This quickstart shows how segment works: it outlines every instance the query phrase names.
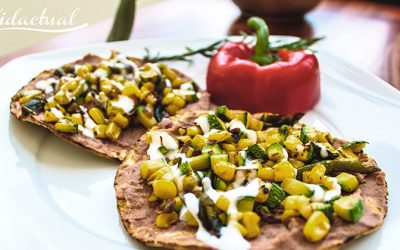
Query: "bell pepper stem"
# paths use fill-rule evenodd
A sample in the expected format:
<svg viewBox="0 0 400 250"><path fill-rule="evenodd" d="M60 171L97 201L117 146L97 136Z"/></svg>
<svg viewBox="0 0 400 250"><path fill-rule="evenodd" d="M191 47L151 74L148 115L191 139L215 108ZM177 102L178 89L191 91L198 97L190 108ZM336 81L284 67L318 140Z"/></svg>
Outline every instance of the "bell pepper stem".
<svg viewBox="0 0 400 250"><path fill-rule="evenodd" d="M255 52L252 58L253 61L260 65L264 65L272 63L275 59L269 53L270 48L269 39L269 30L267 25L263 19L258 17L250 17L247 21L247 25L256 32L256 39Z"/></svg>

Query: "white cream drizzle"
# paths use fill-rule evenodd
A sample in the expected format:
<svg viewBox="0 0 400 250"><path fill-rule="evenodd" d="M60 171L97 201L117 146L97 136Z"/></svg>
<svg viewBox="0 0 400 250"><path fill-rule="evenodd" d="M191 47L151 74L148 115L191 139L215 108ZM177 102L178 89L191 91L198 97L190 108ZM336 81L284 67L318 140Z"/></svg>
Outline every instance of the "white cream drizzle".
<svg viewBox="0 0 400 250"><path fill-rule="evenodd" d="M333 189L326 191L324 199L326 200L324 201L328 201L337 196L341 194L341 186L337 183L337 179L333 177L329 177L329 179L333 181Z"/></svg>
<svg viewBox="0 0 400 250"><path fill-rule="evenodd" d="M163 132L154 131L149 133L151 136L151 142L147 152L151 160L153 159L157 159L164 158L171 159L175 157L178 151L178 144L173 137L168 134L169 133ZM162 146L166 147L169 151L166 155L164 155L159 151L159 147L161 147Z"/></svg>
<svg viewBox="0 0 400 250"><path fill-rule="evenodd" d="M323 158L327 158L328 156L328 152L327 148L323 145L319 143L318 144L319 148L320 146L320 156Z"/></svg>
<svg viewBox="0 0 400 250"><path fill-rule="evenodd" d="M64 116L62 112L56 108L54 107L53 106L50 110L54 115L56 117L59 119L62 119Z"/></svg>
<svg viewBox="0 0 400 250"><path fill-rule="evenodd" d="M78 130L84 135L88 137L93 138L95 137L94 134L93 130L97 125L91 118L88 113L86 108L82 106L80 106L80 110L82 111L84 120L84 127L82 126L78 126Z"/></svg>
<svg viewBox="0 0 400 250"><path fill-rule="evenodd" d="M261 160L257 159L250 159L246 157L246 152L244 151L240 151L241 156L243 156L244 154L245 162L243 166L240 166L236 168L239 170L258 170L259 166L259 163L261 163ZM245 152L245 154L241 153L244 152Z"/></svg>
<svg viewBox="0 0 400 250"><path fill-rule="evenodd" d="M194 95L197 93L194 90L193 84L190 82L185 83L181 84L179 89L175 89L172 91L176 94L185 96Z"/></svg>
<svg viewBox="0 0 400 250"><path fill-rule="evenodd" d="M236 188L240 186L241 186L241 185L246 179L245 171L236 171L235 178L234 182L232 184L234 188Z"/></svg>
<svg viewBox="0 0 400 250"><path fill-rule="evenodd" d="M183 177L184 177L178 167L178 164L176 164L172 166L173 178L178 190L179 194L182 194L183 190Z"/></svg>
<svg viewBox="0 0 400 250"><path fill-rule="evenodd" d="M93 73L96 77L101 78L105 78L107 77L108 73L105 69L99 68L97 68Z"/></svg>
<svg viewBox="0 0 400 250"><path fill-rule="evenodd" d="M333 177L330 177L328 178L334 182L333 186L334 185L333 189L325 191L321 186L313 184L307 184L308 187L314 191L313 195L311 197L311 201L314 202L321 202L328 201L337 196L341 194L341 186L337 183L337 179Z"/></svg>
<svg viewBox="0 0 400 250"><path fill-rule="evenodd" d="M112 66L122 69L124 69L126 64L132 67L133 69L133 74L135 78L136 81L140 80L139 69L139 68L133 61L129 60L126 56L122 54L118 54L116 57L107 61L105 61L101 62L109 66Z"/></svg>
<svg viewBox="0 0 400 250"><path fill-rule="evenodd" d="M129 97L124 95L120 95L116 101L112 101L112 106L118 107L122 109L126 113L127 113L131 112L134 108L134 101Z"/></svg>
<svg viewBox="0 0 400 250"><path fill-rule="evenodd" d="M148 64L153 71L154 71L159 75L161 75L162 74L160 70L156 64L152 63L148 63Z"/></svg>
<svg viewBox="0 0 400 250"><path fill-rule="evenodd" d="M208 115L205 115L198 117L194 122L202 129L203 133L203 137L207 138L212 134L217 132L220 130L214 129L210 129L210 126L208 120Z"/></svg>
<svg viewBox="0 0 400 250"><path fill-rule="evenodd" d="M58 82L59 81L53 78L49 78L47 79L38 81L37 83L36 81L35 87L42 90L47 94L51 93L55 90L54 89L52 85L53 84L57 84Z"/></svg>
<svg viewBox="0 0 400 250"><path fill-rule="evenodd" d="M282 148L282 152L284 157L283 158L281 161L281 162L284 161L288 161L289 157L287 150L283 147ZM296 173L297 175L297 172Z"/></svg>
<svg viewBox="0 0 400 250"><path fill-rule="evenodd" d="M300 144L299 143L296 147L296 149L299 153L303 153L304 149L304 146Z"/></svg>
<svg viewBox="0 0 400 250"><path fill-rule="evenodd" d="M199 207L199 200L194 194L190 193L185 194L184 197L186 207L196 220L199 226L196 235L197 239L216 249L227 250L235 249L240 250L246 250L250 248L250 243L246 240L243 237L235 226L238 219L238 213L236 204L238 199L245 196L251 196L255 197L257 195L259 188L259 183L258 179L255 179L245 186L239 187L226 192L221 192L214 190L211 186L211 182L209 178L205 177L202 182L203 184L204 190L209 197L215 202L222 194L229 199L230 203L227 213L229 214L229 220L227 226L221 228L221 235L219 238L211 234L203 227L202 223L198 217Z"/></svg>
<svg viewBox="0 0 400 250"><path fill-rule="evenodd" d="M181 83L180 88L182 90L194 90L193 83L191 82L187 82L182 84Z"/></svg>
<svg viewBox="0 0 400 250"><path fill-rule="evenodd" d="M238 119L233 119L229 124L229 129L232 130L237 128L244 132L247 136L248 139L253 143L257 143L257 134L254 130L248 129L247 129L243 123L243 122Z"/></svg>

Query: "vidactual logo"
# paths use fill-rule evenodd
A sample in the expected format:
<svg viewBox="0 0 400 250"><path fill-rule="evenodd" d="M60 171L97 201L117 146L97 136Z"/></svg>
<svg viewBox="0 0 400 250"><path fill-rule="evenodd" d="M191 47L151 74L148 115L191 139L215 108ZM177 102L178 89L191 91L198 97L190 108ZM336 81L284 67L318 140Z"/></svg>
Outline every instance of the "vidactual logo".
<svg viewBox="0 0 400 250"><path fill-rule="evenodd" d="M34 16L29 16L24 14L23 8L17 8L14 12L10 13L5 11L4 9L0 9L0 31L5 30L22 30L42 32L52 33L56 33L67 32L80 29L89 25L87 23L77 24L75 19L78 15L80 11L80 8L75 8L72 12L67 14L63 16L52 16L48 14L47 8L42 9L41 14Z"/></svg>

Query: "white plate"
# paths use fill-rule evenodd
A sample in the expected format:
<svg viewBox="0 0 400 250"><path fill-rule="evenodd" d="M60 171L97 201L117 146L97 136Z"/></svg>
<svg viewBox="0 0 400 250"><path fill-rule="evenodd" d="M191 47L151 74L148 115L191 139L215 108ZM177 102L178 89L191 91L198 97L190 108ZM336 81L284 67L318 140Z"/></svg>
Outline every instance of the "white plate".
<svg viewBox="0 0 400 250"><path fill-rule="evenodd" d="M60 140L43 129L31 124L21 122L9 115L9 102L12 95L32 78L44 69L53 68L81 57L90 52L106 56L114 49L130 55L141 56L145 45L155 51L159 50L166 54L180 51L185 46L197 47L209 43L215 39L194 40L143 40L93 45L34 54L15 59L0 69L1 96L0 101L0 150L1 154L0 161L1 170L0 179L0 249L102 249L123 249L142 248L142 245L131 239L120 222L116 207L113 185L114 175L118 166L117 162L105 160L83 151ZM333 132L336 136L348 139L364 139L370 142L367 149L387 174L387 180L389 187L389 212L383 227L378 231L351 244L347 249L392 249L397 243L397 231L400 226L400 198L396 196L400 188L400 173L398 165L400 152L400 134L398 129L400 122L400 93L380 79L322 50L318 54L322 75L322 97L315 109L307 114L304 121ZM204 87L207 59L196 57L194 63L174 62L170 64L190 75Z"/></svg>

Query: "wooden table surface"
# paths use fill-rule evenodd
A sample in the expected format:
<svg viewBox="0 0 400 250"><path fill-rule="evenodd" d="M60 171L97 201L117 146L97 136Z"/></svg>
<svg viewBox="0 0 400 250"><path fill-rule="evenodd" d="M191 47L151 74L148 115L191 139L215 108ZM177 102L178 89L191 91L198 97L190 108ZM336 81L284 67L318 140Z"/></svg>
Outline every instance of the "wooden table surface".
<svg viewBox="0 0 400 250"><path fill-rule="evenodd" d="M367 1L353 1L325 0L314 10L305 16L304 21L295 24L279 25L269 23L272 35L292 35L304 37L323 36L327 38L319 44L324 48L374 74L400 89L400 7L391 6ZM167 0L139 10L137 14L133 33L130 39L145 38L192 37L211 37L236 34L245 27L244 22L245 18L241 16L239 9L229 0ZM0 58L0 66L12 59L22 55L45 50L61 48L77 45L105 41L112 22L111 18L80 30L64 34L40 44Z"/></svg>

